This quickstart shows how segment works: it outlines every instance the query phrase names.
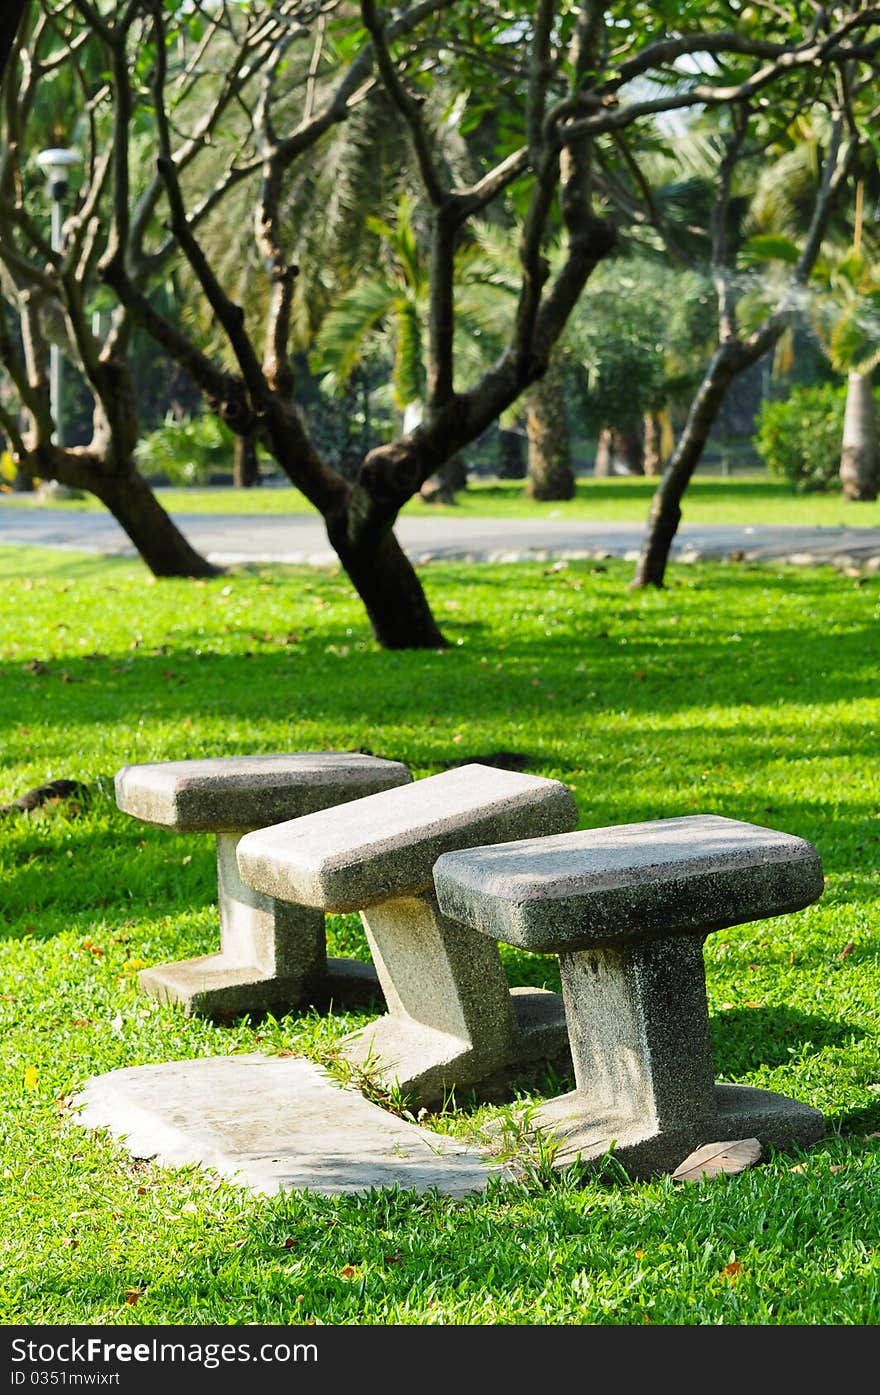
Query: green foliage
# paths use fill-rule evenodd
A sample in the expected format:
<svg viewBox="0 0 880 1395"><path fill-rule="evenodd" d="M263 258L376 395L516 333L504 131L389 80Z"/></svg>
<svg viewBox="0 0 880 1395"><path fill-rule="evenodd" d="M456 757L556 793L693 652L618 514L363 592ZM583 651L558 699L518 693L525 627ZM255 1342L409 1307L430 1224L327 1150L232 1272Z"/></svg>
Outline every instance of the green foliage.
<svg viewBox="0 0 880 1395"><path fill-rule="evenodd" d="M771 473L789 481L798 492L839 488L839 471L846 388L831 383L817 386L795 388L785 400L763 400L756 418L755 447Z"/></svg>
<svg viewBox="0 0 880 1395"><path fill-rule="evenodd" d="M217 471L231 471L234 447L232 435L219 418L207 412L192 418L178 418L169 412L162 427L142 436L136 450L137 466L147 478L165 477L171 485L188 485L204 483Z"/></svg>
<svg viewBox="0 0 880 1395"><path fill-rule="evenodd" d="M843 249L828 248L825 256L817 265L813 280L818 284L813 303L813 322L820 341L833 367L839 372L869 372L880 360L880 263L875 256L866 255L854 247Z"/></svg>
<svg viewBox="0 0 880 1395"><path fill-rule="evenodd" d="M428 281L415 223L418 205L410 195L400 195L393 223L374 216L366 219L366 224L379 239L384 269L362 277L334 306L322 322L311 358L311 370L321 375L322 390L338 397L344 391L356 367L382 351L372 338L375 330L386 335L395 405L401 410L422 400L425 382L425 334L427 311Z"/></svg>
<svg viewBox="0 0 880 1395"><path fill-rule="evenodd" d="M706 330L713 322L709 311L711 288L705 276L665 265L644 255L611 260L596 270L569 321L564 340L569 356L583 368L585 386L584 421L589 431L611 426L624 430L632 428L647 410L658 410L671 400L686 398L699 382L702 356L707 351Z"/></svg>

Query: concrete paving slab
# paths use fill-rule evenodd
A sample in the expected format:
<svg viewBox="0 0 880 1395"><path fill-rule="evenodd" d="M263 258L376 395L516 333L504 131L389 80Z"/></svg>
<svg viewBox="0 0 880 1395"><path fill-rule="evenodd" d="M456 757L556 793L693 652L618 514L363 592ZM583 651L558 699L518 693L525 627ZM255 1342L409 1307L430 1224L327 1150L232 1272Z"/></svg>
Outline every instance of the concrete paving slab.
<svg viewBox="0 0 880 1395"><path fill-rule="evenodd" d="M300 1188L329 1195L395 1187L423 1192L433 1189L453 1197L484 1190L490 1176L513 1181L513 1172L472 1147L403 1120L364 1098L358 1090L340 1084L305 1058L247 1054L123 1068L89 1079L71 1103L77 1125L109 1132L136 1158L148 1158L165 1167L196 1165L209 1169L261 1196Z"/></svg>

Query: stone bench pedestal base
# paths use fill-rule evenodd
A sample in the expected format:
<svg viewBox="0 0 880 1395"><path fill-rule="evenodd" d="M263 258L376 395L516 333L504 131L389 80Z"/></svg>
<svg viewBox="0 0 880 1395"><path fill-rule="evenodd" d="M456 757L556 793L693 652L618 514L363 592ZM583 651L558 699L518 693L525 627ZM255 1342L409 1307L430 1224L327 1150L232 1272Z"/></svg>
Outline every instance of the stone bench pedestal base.
<svg viewBox="0 0 880 1395"><path fill-rule="evenodd" d="M454 1087L493 1092L501 1081L544 1075L548 1066L571 1061L561 997L542 990L510 991L497 944L440 914L434 892L432 870L439 853L481 842L488 836L501 840L571 829L578 817L572 793L559 781L511 772L474 763L245 835L237 846L239 871L247 884L263 894L329 911L360 911L388 1012L341 1043L346 1058L370 1071L381 1086L405 1095L409 1105L438 1105Z"/></svg>
<svg viewBox="0 0 880 1395"><path fill-rule="evenodd" d="M357 796L410 783L410 771L400 763L355 752L292 753L203 759L125 766L114 777L119 808L148 823L188 832L211 834L216 840L220 947L217 953L152 966L139 974L139 988L164 1002L181 1004L185 1012L221 1019L264 1010L290 1011L306 1007L361 1007L380 1000L381 993L374 967L358 960L327 958L324 913L313 908L282 901L254 890L241 880L236 855L237 842L252 829L272 825L294 815L330 808Z"/></svg>
<svg viewBox="0 0 880 1395"><path fill-rule="evenodd" d="M536 988L510 988L495 943L474 936L439 912L433 893L389 900L362 913L362 920L388 1008L387 1014L341 1042L344 1057L374 1071L380 1082L424 1103L438 1103L454 1087L478 1085L484 1099L538 1065L555 1064L569 1070L571 1062L563 1001L559 994Z"/></svg>
<svg viewBox="0 0 880 1395"><path fill-rule="evenodd" d="M531 951L558 953L576 1089L540 1105L529 1124L557 1141L554 1166L597 1162L610 1151L633 1178L672 1171L699 1146L754 1137L766 1146L808 1145L824 1135L824 1116L811 1106L763 1090L715 1083L703 951L706 935L718 929L800 909L817 899L824 887L821 860L812 844L791 835L714 815L702 815L574 832L443 854L434 865L434 882L442 912L485 935Z"/></svg>
<svg viewBox="0 0 880 1395"><path fill-rule="evenodd" d="M219 1018L263 1010L288 1009L293 1005L360 1007L382 999L375 967L359 960L327 957L324 913L308 907L274 900L247 887L240 879L235 851L242 832L217 834L218 902L220 925L220 952L152 966L139 972L139 988L162 1001L180 1003L187 1013Z"/></svg>
<svg viewBox="0 0 880 1395"><path fill-rule="evenodd" d="M598 1112L589 1091L574 1090L549 1101L530 1116L530 1131L539 1131L555 1143L553 1166L562 1168L574 1164L599 1165L610 1151L630 1178L638 1180L673 1171L694 1151L708 1142L757 1138L765 1148L771 1146L784 1150L794 1145L807 1147L821 1139L826 1131L821 1111L772 1091L732 1084L715 1084L711 1111L681 1127L662 1130L625 1116Z"/></svg>
<svg viewBox="0 0 880 1395"><path fill-rule="evenodd" d="M754 1137L766 1146L809 1145L823 1136L825 1120L818 1110L770 1091L741 1086L715 1084L702 948L706 937L678 935L624 947L597 947L559 955L577 1088L537 1109L531 1126L552 1133L558 1142L557 1164L597 1161L609 1150L634 1178L673 1169L696 1148L713 1141Z"/></svg>

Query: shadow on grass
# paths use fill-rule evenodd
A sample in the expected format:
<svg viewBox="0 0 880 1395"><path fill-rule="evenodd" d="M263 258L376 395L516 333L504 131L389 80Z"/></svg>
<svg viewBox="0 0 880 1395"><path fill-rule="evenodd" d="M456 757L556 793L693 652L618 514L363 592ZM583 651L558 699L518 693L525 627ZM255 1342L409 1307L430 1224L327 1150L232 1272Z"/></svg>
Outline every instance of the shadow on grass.
<svg viewBox="0 0 880 1395"><path fill-rule="evenodd" d="M804 1048L812 1047L816 1055L825 1049L844 1046L853 1040L863 1038L865 1033L850 1023L838 1021L783 1006L723 1010L711 1016L711 1029L716 1072L725 1079L735 1080L762 1066L775 1067L790 1064L793 1055L803 1053Z"/></svg>

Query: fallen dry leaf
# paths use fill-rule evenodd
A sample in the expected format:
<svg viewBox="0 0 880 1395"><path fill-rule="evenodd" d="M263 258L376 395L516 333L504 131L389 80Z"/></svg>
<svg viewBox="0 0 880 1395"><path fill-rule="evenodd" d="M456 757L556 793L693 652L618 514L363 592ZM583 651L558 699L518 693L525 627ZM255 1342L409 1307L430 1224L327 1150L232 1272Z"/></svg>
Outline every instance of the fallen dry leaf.
<svg viewBox="0 0 880 1395"><path fill-rule="evenodd" d="M692 1152L672 1173L673 1180L695 1182L712 1178L720 1174L736 1174L757 1162L762 1154L762 1147L758 1139L750 1139L719 1142L704 1145Z"/></svg>

